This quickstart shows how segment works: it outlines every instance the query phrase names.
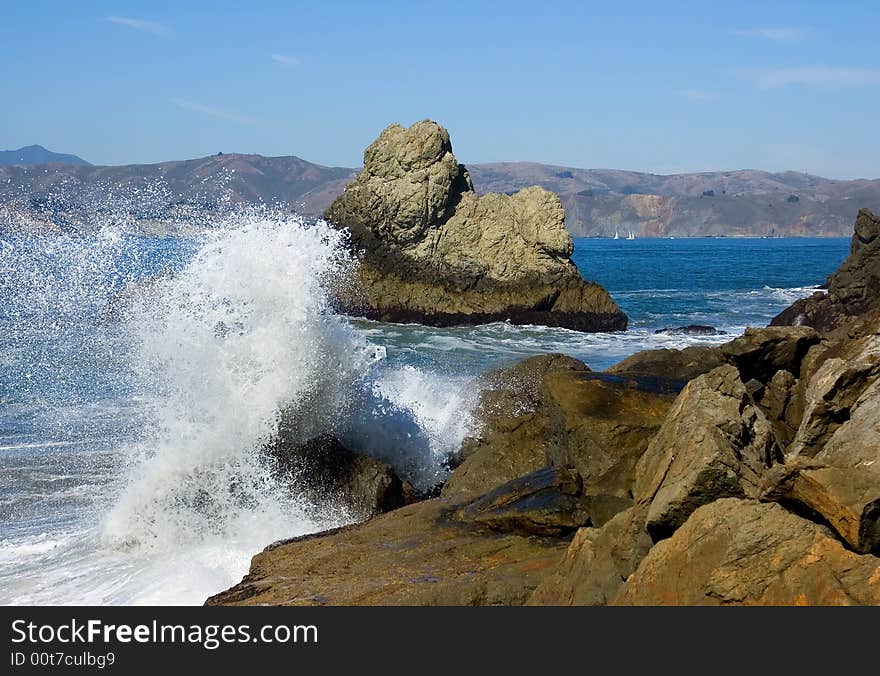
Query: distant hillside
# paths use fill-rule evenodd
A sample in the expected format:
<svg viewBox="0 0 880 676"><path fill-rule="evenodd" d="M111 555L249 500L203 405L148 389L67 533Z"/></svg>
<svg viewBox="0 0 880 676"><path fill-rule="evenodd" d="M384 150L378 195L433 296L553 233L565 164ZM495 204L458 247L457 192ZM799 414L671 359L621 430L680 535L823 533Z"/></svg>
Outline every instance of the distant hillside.
<svg viewBox="0 0 880 676"><path fill-rule="evenodd" d="M567 228L576 236L625 236L630 230L638 237L667 236L849 236L855 215L861 206L880 211L880 180L837 181L795 172L772 173L752 170L669 175L602 169L582 169L523 162L467 165L478 192L512 192L531 185L540 185L559 194L565 206ZM319 216L356 173L356 169L320 166L295 157L265 157L257 155L220 154L199 159L127 166L55 165L49 170L27 166L0 166L0 228L14 225L47 230L86 230L94 228L102 212L135 220L140 229L151 232L167 231L186 221L199 227L207 215L221 212L230 205L257 202L282 205L310 217Z"/></svg>
<svg viewBox="0 0 880 676"><path fill-rule="evenodd" d="M143 223L151 231L161 231L163 224L185 220L196 222L239 203L280 204L305 215L320 215L355 173L352 169L327 167L311 163L294 156L269 158L257 155L220 154L210 157L145 165L56 167L51 171L29 167L0 167L0 204L6 207L5 220L31 227L52 230L91 230L102 213L117 218L127 216Z"/></svg>
<svg viewBox="0 0 880 676"><path fill-rule="evenodd" d="M522 162L475 165L468 166L476 188L479 192L510 192L532 185L540 185L559 194L566 209L566 225L574 236L613 236L616 230L624 237L631 229L636 236L850 236L852 223L860 207L880 208L880 180L838 181L796 172L771 173L753 170L666 175L602 169L581 169Z"/></svg>
<svg viewBox="0 0 880 676"><path fill-rule="evenodd" d="M40 145L31 145L15 150L8 150L0 151L0 166L27 165L37 165L59 163L73 165L89 165L89 163L76 155L56 153L48 150Z"/></svg>

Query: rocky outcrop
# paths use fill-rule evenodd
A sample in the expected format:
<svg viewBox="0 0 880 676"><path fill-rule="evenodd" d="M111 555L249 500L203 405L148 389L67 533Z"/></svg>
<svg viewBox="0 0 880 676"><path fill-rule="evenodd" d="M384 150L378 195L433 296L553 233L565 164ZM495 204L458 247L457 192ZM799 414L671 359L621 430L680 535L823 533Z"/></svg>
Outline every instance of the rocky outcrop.
<svg viewBox="0 0 880 676"><path fill-rule="evenodd" d="M787 368L808 378L805 353L817 341L815 333L808 329L756 330L723 346L675 351L654 351L640 354L609 370L622 377L677 377L715 365L709 372L692 379L680 394L637 464L633 507L618 514L601 528L580 528L558 568L543 581L528 602L536 604L605 604L612 600L655 542L672 536L700 507L728 497L759 497L768 476L782 459L773 417L795 416L798 408L790 391L799 382ZM799 419L790 423L797 428Z"/></svg>
<svg viewBox="0 0 880 676"><path fill-rule="evenodd" d="M768 385L779 370L786 370L798 377L801 365L810 349L821 341L819 334L809 327L769 327L765 328L750 328L741 336L719 346L691 346L680 350L664 348L636 353L608 369L607 373L623 377L654 378L683 386L687 382L724 364L729 364L738 368L744 382L754 381L753 386L761 390Z"/></svg>
<svg viewBox="0 0 880 676"><path fill-rule="evenodd" d="M649 506L646 515L646 528L655 540L667 537L683 524L698 507L724 497L758 497L763 472L781 457L768 421L751 400L736 368L728 365L720 367L691 381L676 401L659 431L640 460L637 468L636 498Z"/></svg>
<svg viewBox="0 0 880 676"><path fill-rule="evenodd" d="M211 603L451 604L807 604L878 603L880 536L880 344L876 333L858 340L821 341L810 328L779 328L756 331L715 349L723 363L691 381L677 394L652 390L657 377L592 373L582 362L558 355L535 357L489 375L479 410L484 428L464 445L464 462L454 471L442 497L401 508L355 526L275 545L254 558L249 575L238 585L212 599Z"/></svg>
<svg viewBox="0 0 880 676"><path fill-rule="evenodd" d="M755 379L766 384L779 369L786 369L798 375L801 362L811 347L820 342L820 336L810 327L769 327L765 328L748 328L743 335L719 346L691 346L681 350L664 348L639 352L609 368L606 372L622 376L650 376L686 382L723 364L731 364L738 367L745 381Z"/></svg>
<svg viewBox="0 0 880 676"><path fill-rule="evenodd" d="M822 362L806 388L804 413L795 438L787 453L786 464L765 481L764 499L784 500L822 518L854 551L880 553L880 414L880 334L825 349Z"/></svg>
<svg viewBox="0 0 880 676"><path fill-rule="evenodd" d="M645 527L646 505L637 505L618 514L601 528L583 528L578 530L560 562L542 581L526 602L530 605L606 605L614 598L627 578L632 574L651 549L653 543Z"/></svg>
<svg viewBox="0 0 880 676"><path fill-rule="evenodd" d="M835 330L859 315L880 310L880 218L868 209L861 209L857 217L849 255L834 274L829 277L827 283L827 292L818 292L806 299L799 300L772 320L771 325L808 325L825 332Z"/></svg>
<svg viewBox="0 0 880 676"><path fill-rule="evenodd" d="M843 547L828 529L793 514L776 504L765 504L739 499L721 499L698 509L672 537L654 546L612 600L613 605L880 605L880 558L855 554Z"/></svg>
<svg viewBox="0 0 880 676"><path fill-rule="evenodd" d="M513 367L492 372L484 378L485 389L475 412L476 432L463 443L460 464L442 489L445 496L473 495L483 493L501 484L549 465L576 469L588 492L631 498L637 461L660 425L676 394L676 389L660 387L649 379L646 383L637 378L626 379L592 372L580 361L561 355L544 355L523 360Z"/></svg>
<svg viewBox="0 0 880 676"><path fill-rule="evenodd" d="M395 510L353 527L300 539L271 548L254 558L249 575L239 585L211 599L210 603L326 603L331 604L524 603L556 569L575 531L577 540L598 535L597 555L604 563L593 568L594 582L578 585L577 602L588 597L599 601L611 596L625 576L633 571L652 543L644 527L644 511L632 507L636 464L675 398L675 391L659 391L638 381L593 373L581 362L558 354L526 359L515 366L488 374L478 413L484 425L480 434L467 440L462 451L464 462L454 471L440 498ZM612 546L608 555L602 545L624 534L629 538Z"/></svg>
<svg viewBox="0 0 880 676"><path fill-rule="evenodd" d="M407 129L395 124L388 127L364 153L364 169L326 211L325 219L350 231L353 249L360 258L356 288L339 290L339 302L342 310L381 320L439 325L471 324L501 321L559 326L586 331L625 330L627 319L605 290L595 283L585 281L570 258L574 244L564 225L564 211L557 196L539 187L527 188L512 195L498 194L476 195L466 168L455 159L447 130L427 119Z"/></svg>

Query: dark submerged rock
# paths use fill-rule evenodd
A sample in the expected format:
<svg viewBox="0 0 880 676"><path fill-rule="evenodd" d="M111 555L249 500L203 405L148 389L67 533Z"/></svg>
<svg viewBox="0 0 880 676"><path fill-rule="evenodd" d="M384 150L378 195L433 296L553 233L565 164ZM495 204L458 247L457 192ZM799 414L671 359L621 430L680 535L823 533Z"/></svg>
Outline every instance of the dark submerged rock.
<svg viewBox="0 0 880 676"><path fill-rule="evenodd" d="M727 332L719 330L714 327L706 325L695 325L685 325L677 327L666 327L661 329L655 330L654 334L683 335L706 336L724 335Z"/></svg>
<svg viewBox="0 0 880 676"><path fill-rule="evenodd" d="M290 485L292 490L310 497L317 502L337 503L347 509L355 519L362 520L399 507L412 501L417 497L412 487L398 477L392 467L371 457L353 452L344 446L333 436L323 435L301 443L292 442L283 438L277 440L267 449L274 468L279 477Z"/></svg>
<svg viewBox="0 0 880 676"><path fill-rule="evenodd" d="M529 533L540 535L562 535L583 526L590 525L601 526L617 513L631 506L633 500L613 495L585 494L582 479L573 469L547 467L504 484L454 511L453 518L463 521L483 524L495 531Z"/></svg>

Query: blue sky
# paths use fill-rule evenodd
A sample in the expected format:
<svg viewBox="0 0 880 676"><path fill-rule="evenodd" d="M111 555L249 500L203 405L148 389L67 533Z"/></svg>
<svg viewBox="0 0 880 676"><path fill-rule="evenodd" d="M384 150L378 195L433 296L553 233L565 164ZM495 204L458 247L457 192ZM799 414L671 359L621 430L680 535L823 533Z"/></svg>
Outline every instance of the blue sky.
<svg viewBox="0 0 880 676"><path fill-rule="evenodd" d="M516 2L417 2L238 2L63 2L3 0L0 25L0 149L37 143L99 163L151 162L196 157L223 151L299 156L321 164L358 166L364 148L386 124L432 117L449 128L458 158L465 162L528 160L580 167L603 167L662 172L750 168L806 171L837 178L880 177L880 49L876 48L880 2Z"/></svg>

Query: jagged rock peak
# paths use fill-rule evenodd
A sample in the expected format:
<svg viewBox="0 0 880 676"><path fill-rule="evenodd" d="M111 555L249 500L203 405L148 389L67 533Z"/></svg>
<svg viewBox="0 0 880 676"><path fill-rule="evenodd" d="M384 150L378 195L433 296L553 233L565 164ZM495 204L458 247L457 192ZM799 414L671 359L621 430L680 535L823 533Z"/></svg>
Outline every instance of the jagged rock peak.
<svg viewBox="0 0 880 676"><path fill-rule="evenodd" d="M360 293L341 299L344 310L388 321L415 321L433 325L472 324L507 320L517 323L546 324L590 331L624 329L628 320L604 289L583 279L571 258L573 242L565 227L565 212L557 195L536 186L511 194L476 195L466 168L455 159L448 132L436 122L424 120L406 128L393 123L364 152L364 168L324 214L328 221L351 230L353 248L360 254Z"/></svg>

